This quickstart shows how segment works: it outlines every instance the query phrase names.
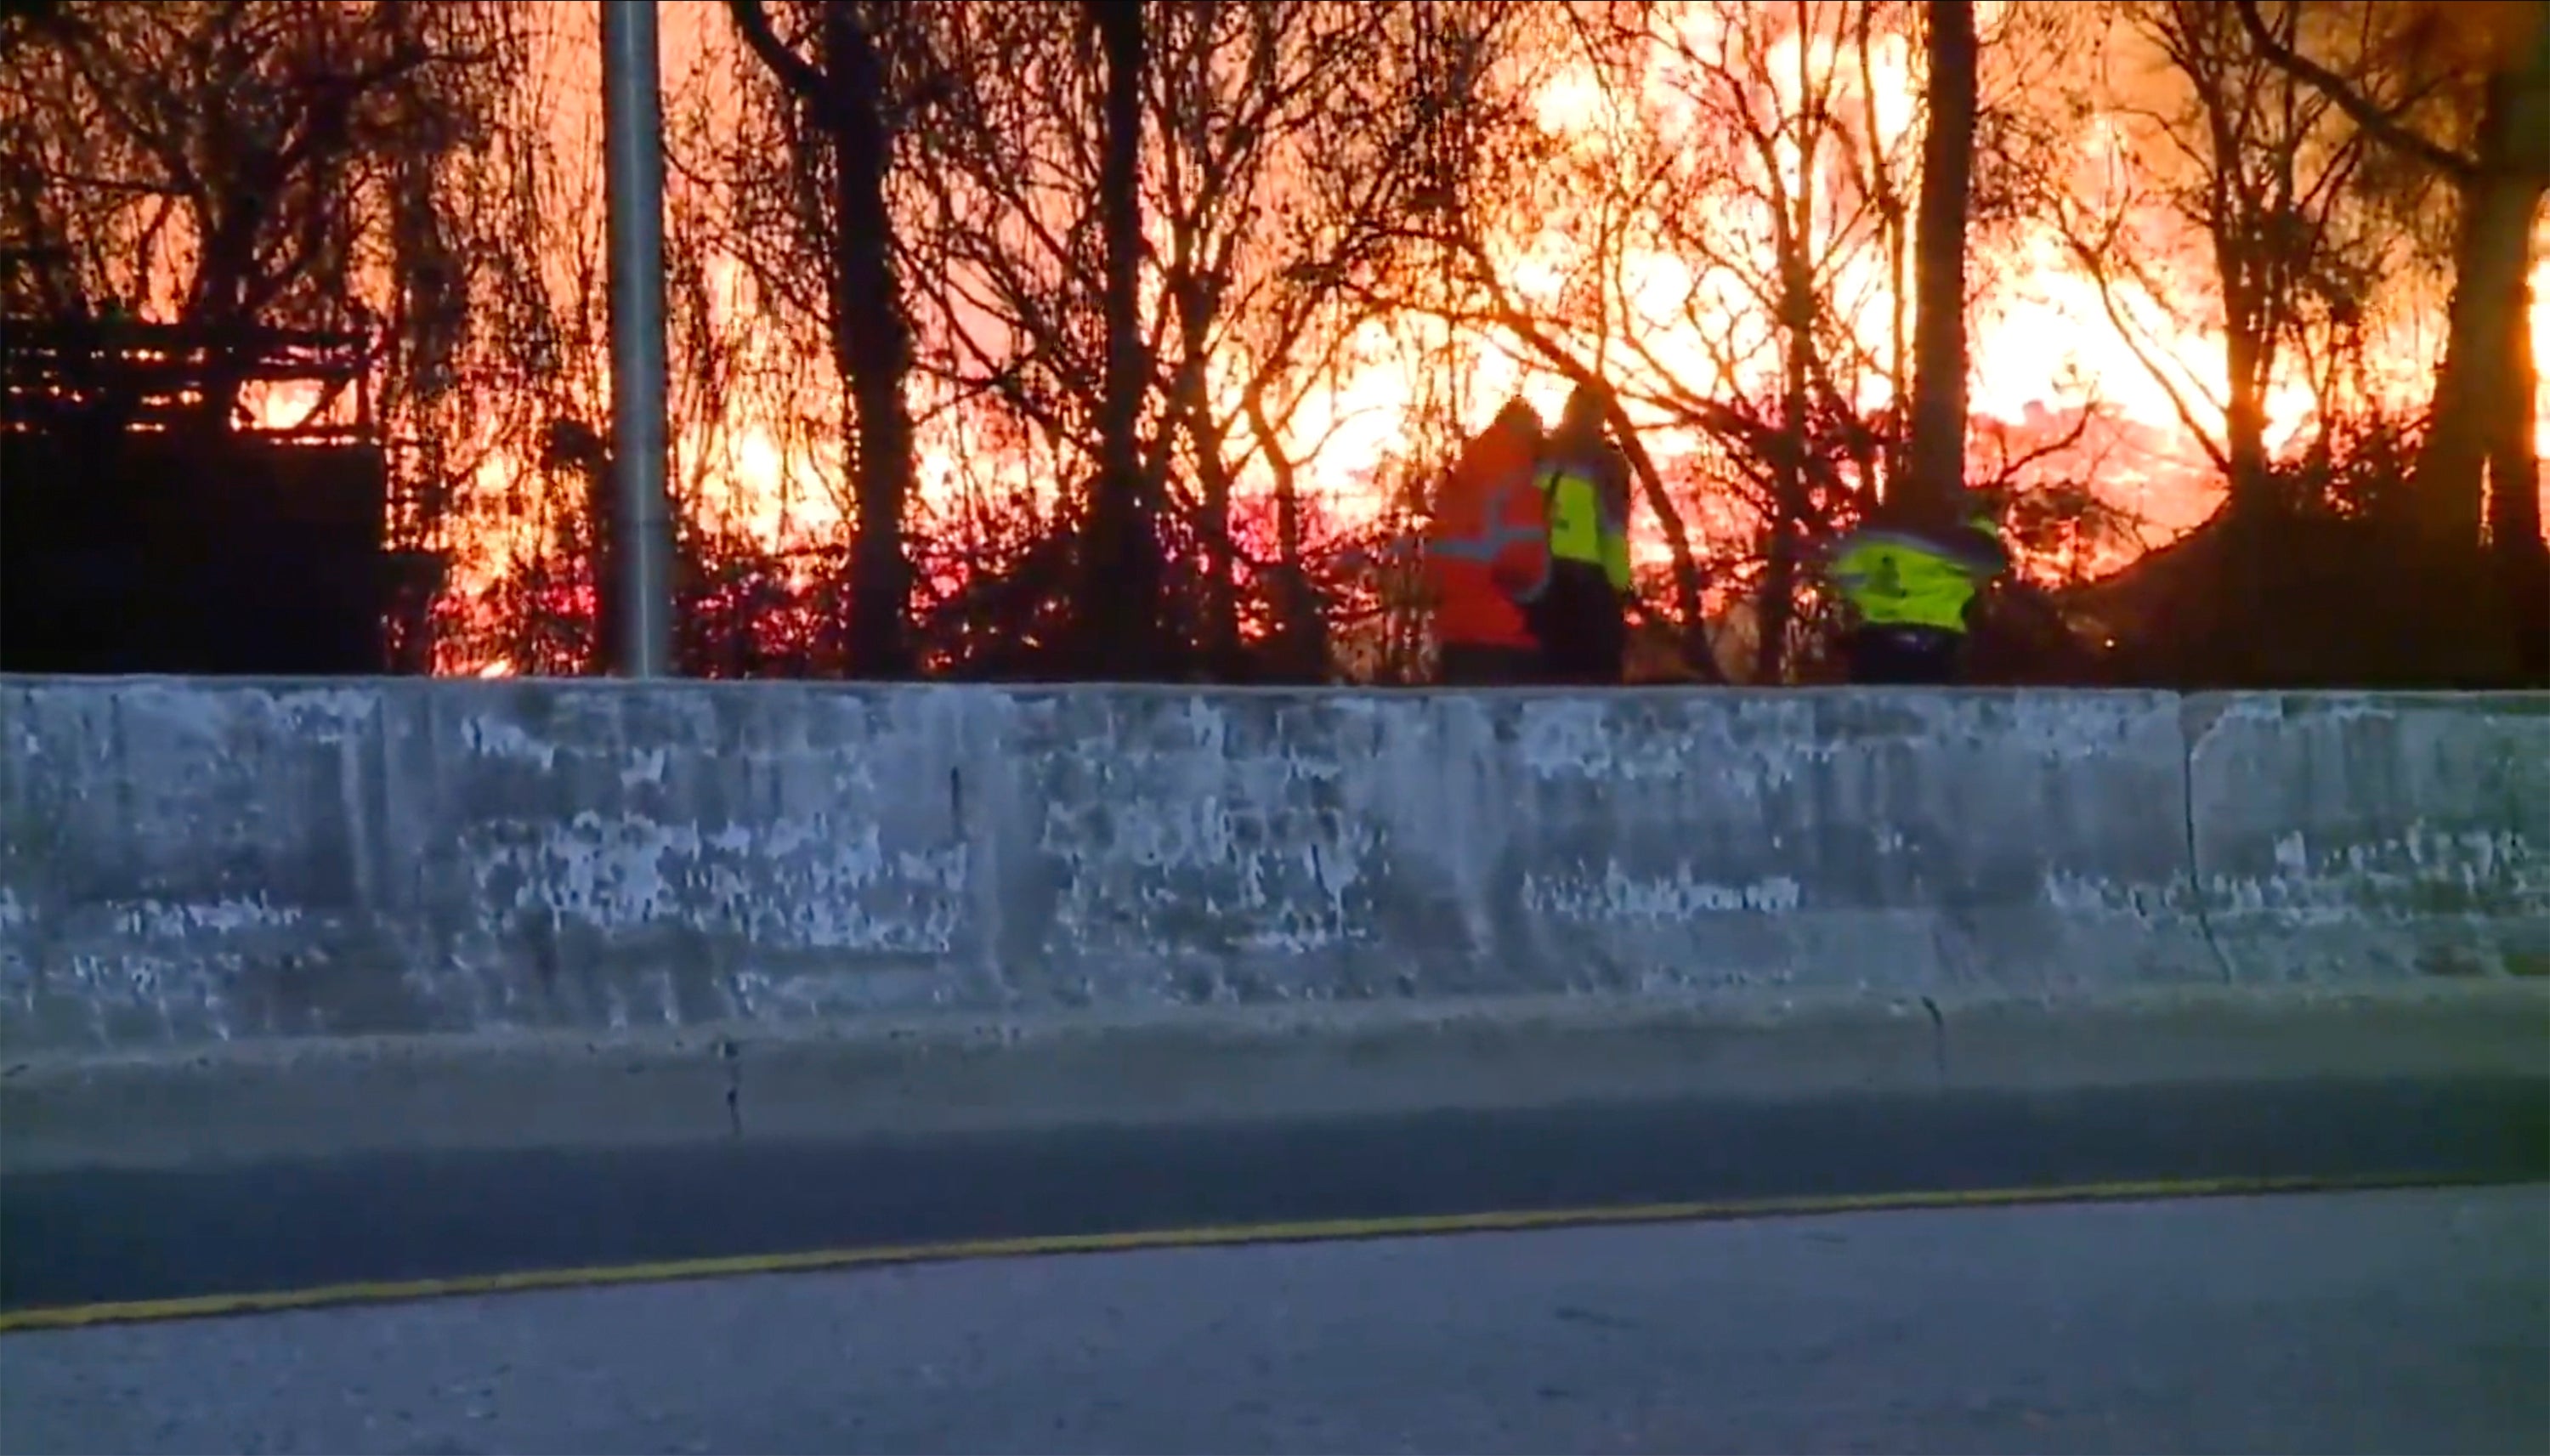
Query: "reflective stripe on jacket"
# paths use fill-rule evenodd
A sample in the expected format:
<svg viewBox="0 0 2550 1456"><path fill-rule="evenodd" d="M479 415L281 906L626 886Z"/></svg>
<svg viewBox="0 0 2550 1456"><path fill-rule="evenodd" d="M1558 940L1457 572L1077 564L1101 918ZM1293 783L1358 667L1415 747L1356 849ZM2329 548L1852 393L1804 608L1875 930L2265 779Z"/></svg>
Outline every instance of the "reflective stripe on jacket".
<svg viewBox="0 0 2550 1456"><path fill-rule="evenodd" d="M1864 624L1882 627L1916 627L1964 632L1967 609L1993 570L1979 554L1902 532L1866 529L1836 542L1826 573Z"/></svg>
<svg viewBox="0 0 2550 1456"><path fill-rule="evenodd" d="M1536 641L1520 605L1537 599L1546 588L1550 562L1543 500L1532 484L1536 439L1523 432L1494 425L1471 443L1439 487L1426 543L1426 573L1433 592L1437 640L1526 647Z"/></svg>
<svg viewBox="0 0 2550 1456"><path fill-rule="evenodd" d="M1626 483L1613 462L1556 461L1541 470L1537 481L1547 500L1549 551L1554 560L1578 562L1600 568L1615 591L1626 594L1630 586L1626 524Z"/></svg>

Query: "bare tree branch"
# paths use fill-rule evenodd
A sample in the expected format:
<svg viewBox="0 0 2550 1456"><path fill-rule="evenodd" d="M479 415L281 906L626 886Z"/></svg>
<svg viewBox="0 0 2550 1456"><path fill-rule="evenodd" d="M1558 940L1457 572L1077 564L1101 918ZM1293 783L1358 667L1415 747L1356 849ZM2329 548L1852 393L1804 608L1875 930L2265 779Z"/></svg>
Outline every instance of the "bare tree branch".
<svg viewBox="0 0 2550 1456"><path fill-rule="evenodd" d="M2258 0L2233 0L2234 8L2251 42L2269 61L2319 91L2370 136L2420 160L2446 176L2465 181L2476 178L2480 169L2476 158L2440 145L2405 125L2398 114L2378 105L2342 76L2306 56L2275 36L2260 12Z"/></svg>

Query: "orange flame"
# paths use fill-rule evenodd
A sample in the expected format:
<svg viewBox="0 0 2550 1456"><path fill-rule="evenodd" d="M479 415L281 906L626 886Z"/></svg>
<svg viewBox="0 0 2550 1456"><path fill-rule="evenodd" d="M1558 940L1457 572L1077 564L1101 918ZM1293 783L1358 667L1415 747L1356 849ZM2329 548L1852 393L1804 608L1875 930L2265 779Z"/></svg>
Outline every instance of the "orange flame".
<svg viewBox="0 0 2550 1456"><path fill-rule="evenodd" d="M2108 318L2108 305L2047 224L2022 230L1998 271L2021 281L1978 302L1971 327L1972 405L1979 418L2018 422L2079 408L2088 396L2171 444L2160 461L2119 469L2109 490L2152 525L2151 544L2202 521L2219 494L2170 397ZM1330 387L1300 413L1287 445L1312 456L1313 490L1347 520L1381 509L1364 483L1378 463L1408 446L1406 425L1450 335L1417 328L1392 338L1370 329ZM799 432L746 406L735 410L711 437L676 440L680 471L700 504L776 547L834 538L843 527L836 464L784 444ZM1725 376L1682 315L1694 296L1730 318L1744 309L1727 272L1655 247L1631 245L1619 271L1630 281L1619 331L1634 337L1640 352L1702 394L1725 395L1758 381ZM1795 109L1800 74L1855 95L1884 148L1905 148L1920 119L1918 57L1903 39L1881 40L1868 59L1866 87L1827 36L1777 38L1761 70L1781 87L1780 103ZM553 125L596 162L575 184L599 196L592 11L579 6L552 37L561 77ZM692 1L664 7L667 93L681 94L723 73L733 45L719 6ZM1586 244L1555 230L1491 241L1507 284L1527 303L1553 305L1562 281L1586 263ZM1485 411L1515 392L1553 413L1566 389L1565 380L1475 340L1474 398ZM2220 372L2220 335L2126 303L2150 351L2202 378ZM1538 99L1541 124L1555 134L1587 134L1610 99L1582 66L1550 77ZM1873 251L1862 250L1826 286L1862 337L1879 338L1889 288ZM489 519L470 534L454 581L465 589L496 581L522 539L521 523ZM968 458L964 424L941 422L921 445L925 505L947 502ZM713 308L728 326L752 314L750 281L733 257L708 263ZM2271 443L2284 444L2305 428L2314 406L2309 390L2291 378L2270 389ZM1717 7L1685 5L1666 12L1688 47L1731 44ZM2417 402L2427 385L2429 350L2403 349L2386 371L2400 402ZM496 455L477 474L483 499L503 500L527 473L521 461ZM1667 80L1651 76L1646 97L1652 124L1695 124ZM2090 117L2077 140L2085 154L2116 151L2126 144L2104 117ZM1697 437L1660 432L1648 448L1666 462L1701 447ZM1775 155L1781 178L1794 187L1812 168L1792 139ZM2536 356L2550 358L2550 302L2532 313ZM788 400L794 420L826 418L826 401ZM2550 300L2550 260L2535 272L2535 297ZM1764 219L1723 218L1730 233L1767 225ZM2550 408L2544 408L2540 441L2550 455ZM1638 552L1652 558L1661 543L1647 537ZM1985 6L1987 28L2006 6ZM514 670L501 658L481 671Z"/></svg>

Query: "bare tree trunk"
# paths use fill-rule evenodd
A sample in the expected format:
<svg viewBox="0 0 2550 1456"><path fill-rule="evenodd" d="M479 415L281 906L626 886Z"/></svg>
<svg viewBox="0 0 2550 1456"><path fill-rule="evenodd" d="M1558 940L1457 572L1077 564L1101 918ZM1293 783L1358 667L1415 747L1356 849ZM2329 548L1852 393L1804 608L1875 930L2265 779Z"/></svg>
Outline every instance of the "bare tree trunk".
<svg viewBox="0 0 2550 1456"><path fill-rule="evenodd" d="M2485 176L2466 190L2444 358L2438 370L2426 438L2415 471L2420 522L2426 534L2439 545L2467 550L2479 540L2490 443L2503 384L2512 369L2511 340L2524 316L2515 303L2526 296L2532 223L2543 195L2540 180L2499 173Z"/></svg>
<svg viewBox="0 0 2550 1456"><path fill-rule="evenodd" d="M1307 573L1298 466L1285 448L1258 395L1252 393L1246 404L1253 433L1259 440L1272 477L1277 542L1277 585L1275 595L1277 660L1273 675L1280 680L1320 682L1325 679L1328 666L1326 624Z"/></svg>
<svg viewBox="0 0 2550 1456"><path fill-rule="evenodd" d="M1802 120L1801 152L1807 160L1782 225L1774 230L1781 284L1780 307L1784 343L1784 373L1772 506L1767 522L1764 578L1756 613L1754 682L1765 685L1779 682L1786 672L1789 629L1794 619L1803 542L1800 535L1809 515L1809 407L1818 303L1812 264L1815 220L1815 156L1821 138L1814 123ZM1807 50L1800 49L1798 80L1802 94L1814 94ZM1798 6L1801 29L1806 29L1806 6Z"/></svg>
<svg viewBox="0 0 2550 1456"><path fill-rule="evenodd" d="M2295 202L2304 192L2297 176L2299 145L2307 129L2292 122L2295 82L2285 80L2282 99L2262 102L2252 89L2257 72L2232 60L2245 49L2237 19L2205 0L2174 0L2164 35L2182 57L2180 67L2195 84L2210 164L2206 168L2207 222L2224 313L2225 423L2223 440L2231 515L2240 519L2274 509L2266 402L2282 344L2292 324L2298 275L2313 263L2288 245L2284 224L2305 222ZM2255 155L2275 180L2256 184L2243 154ZM2300 7L2285 7L2277 22L2290 30L2300 25ZM2270 132L2262 118L2280 112L2289 120Z"/></svg>
<svg viewBox="0 0 2550 1456"><path fill-rule="evenodd" d="M2475 146L2467 152L2440 145L2403 124L2348 80L2303 55L2273 33L2255 0L2235 0L2235 9L2252 42L2271 62L2315 88L2379 143L2429 166L2459 189L2461 206L2445 356L2437 371L2427 437L2415 469L2420 523L2429 540L2439 548L2468 550L2480 537L2495 392L2512 363L2507 326L2526 298L2533 223L2550 180L2550 0L2495 7L2493 15L2473 17L2506 24L2516 49L2491 59Z"/></svg>
<svg viewBox="0 0 2550 1456"><path fill-rule="evenodd" d="M912 342L893 257L894 226L886 195L892 144L885 120L884 73L873 38L851 0L827 0L821 33L830 93L826 124L834 154L835 246L833 332L836 365L856 415L851 475L857 513L847 669L854 678L908 677L915 669L909 628L911 576L903 526L914 483L914 427L905 390L912 359Z"/></svg>
<svg viewBox="0 0 2550 1456"><path fill-rule="evenodd" d="M588 669L596 676L618 676L627 657L626 644L622 639L624 615L620 609L625 585L619 564L622 534L618 494L612 487L610 456L598 453L585 467L581 482L585 495L583 517L587 537L586 565L592 577L594 609L589 637Z"/></svg>
<svg viewBox="0 0 2550 1456"><path fill-rule="evenodd" d="M1217 680L1229 681L1243 670L1236 586L1237 554L1231 532L1232 473L1218 453L1199 453L1197 465L1202 508L1198 525L1206 574L1202 644L1209 670Z"/></svg>
<svg viewBox="0 0 2550 1456"><path fill-rule="evenodd" d="M2437 370L2425 440L2414 468L2416 521L2428 545L2447 559L2489 542L2527 681L2550 671L2550 549L2540 540L2538 474L2529 428L2535 375L2528 335L2533 231L2550 181L2550 0L2471 9L2474 22L2503 26L2496 44L2514 48L2491 54L2475 145L2466 151L2442 146L2406 126L2347 80L2304 56L2275 37L2254 0L2235 0L2235 9L2253 42L2272 62L2314 87L2379 143L2428 165L2459 189L2460 212L2445 354Z"/></svg>
<svg viewBox="0 0 2550 1456"><path fill-rule="evenodd" d="M1202 645L1207 669L1217 680L1229 681L1241 671L1241 643L1236 593L1237 553L1231 534L1232 473L1226 455L1226 442L1207 385L1213 305L1204 297L1207 283L1194 276L1192 263L1172 263L1171 274L1182 343L1177 404L1194 455L1201 499L1198 526L1205 568Z"/></svg>
<svg viewBox="0 0 2550 1456"><path fill-rule="evenodd" d="M2428 435L2416 468L2421 520L2430 537L2442 546L2467 547L2480 537L2493 434L2502 428L2504 389L2515 372L2525 325L2532 234L2550 178L2550 20L2539 21L2522 64L2490 76L2479 131L2475 174L2465 180L2445 357L2438 373Z"/></svg>
<svg viewBox="0 0 2550 1456"><path fill-rule="evenodd" d="M2518 680L2526 686L2550 685L2550 542L2544 539L2540 501L2540 471L2535 446L2538 376L2530 339L2530 293L2525 291L2526 307L2508 313L2503 320L2509 363L2501 383L2501 398L2489 458L2488 534L2513 635Z"/></svg>
<svg viewBox="0 0 2550 1456"><path fill-rule="evenodd" d="M1142 251L1140 183L1142 95L1146 62L1146 6L1139 0L1085 0L1084 10L1097 33L1105 70L1100 200L1104 241L1106 364L1101 424L1101 459L1083 567L1080 626L1088 635L1084 656L1101 675L1122 678L1156 677L1167 667L1157 647L1165 632L1160 619L1162 566L1156 540L1156 522L1139 447L1140 413L1147 373L1138 289Z"/></svg>
<svg viewBox="0 0 2550 1456"><path fill-rule="evenodd" d="M2232 321L2225 335L2226 375L2225 451L2228 461L2232 509L2246 511L2266 503L2261 498L2270 478L2265 391L2269 347L2254 326L2260 314L2235 307L2226 310ZM2226 296L2241 290L2234 274L2223 273Z"/></svg>
<svg viewBox="0 0 2550 1456"><path fill-rule="evenodd" d="M886 196L893 156L884 62L858 0L825 0L820 17L821 65L810 63L782 44L760 0L729 0L729 11L746 45L818 125L832 152L833 216L827 301L830 340L853 421L844 434L857 516L846 669L855 677L905 677L915 670L909 619L912 575L904 531L905 515L915 490L914 428L905 391L912 365L911 328L894 259L895 226Z"/></svg>
<svg viewBox="0 0 2550 1456"><path fill-rule="evenodd" d="M2490 453L2489 537L2501 549L2519 546L2550 547L2543 541L2540 503L2540 463L2536 452L2538 373L2530 337L2530 291L2526 290L2526 307L2508 312L2503 322L2509 365L2501 380L2501 404L2496 415Z"/></svg>
<svg viewBox="0 0 2550 1456"><path fill-rule="evenodd" d="M1886 382L1893 399L1901 403L1912 399L1911 344L1912 289L1912 223L1883 140L1873 132L1865 141L1868 151L1863 163L1879 218L1886 258L1888 311ZM1907 442L1900 434L1889 432L1891 437L1866 453L1883 467L1875 470L1863 459L1863 494L1873 502L1880 501L1904 478L1908 463ZM1854 50L1864 94L1878 95L1875 61L1877 47L1873 33L1879 7L1865 3L1857 9Z"/></svg>
<svg viewBox="0 0 2550 1456"><path fill-rule="evenodd" d="M1772 506L1767 525L1764 577L1756 618L1758 634L1753 679L1759 685L1779 683L1787 669L1786 650L1800 573L1807 492L1808 388L1813 300L1801 291L1810 288L1802 243L1788 269L1795 276L1787 286L1790 297L1783 311L1790 316L1786 373Z"/></svg>
<svg viewBox="0 0 2550 1456"><path fill-rule="evenodd" d="M1929 107L1916 208L1914 376L1909 449L1911 498L1902 504L1916 517L1946 523L1964 483L1967 423L1966 236L1978 107L1977 35L1972 0L1931 0L1925 5Z"/></svg>

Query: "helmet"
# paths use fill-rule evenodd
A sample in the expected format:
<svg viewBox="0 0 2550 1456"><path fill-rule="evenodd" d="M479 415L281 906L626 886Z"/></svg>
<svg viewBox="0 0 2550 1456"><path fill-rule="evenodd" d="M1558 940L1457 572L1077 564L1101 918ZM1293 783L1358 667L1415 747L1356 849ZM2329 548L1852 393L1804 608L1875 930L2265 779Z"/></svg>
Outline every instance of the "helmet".
<svg viewBox="0 0 2550 1456"><path fill-rule="evenodd" d="M1587 377L1579 382L1572 391L1564 407L1562 419L1572 422L1598 423L1608 417L1614 404L1613 392L1607 384L1597 378Z"/></svg>
<svg viewBox="0 0 2550 1456"><path fill-rule="evenodd" d="M1516 431L1536 438L1547 433L1539 415L1527 401L1519 396L1507 402L1494 421L1495 427Z"/></svg>
<svg viewBox="0 0 2550 1456"><path fill-rule="evenodd" d="M1991 497L1969 492L1955 503L1958 531L1952 534L1962 537L1960 554L1970 556L1974 568L1995 574L2008 569L2011 563L2008 550L2001 538L1999 514Z"/></svg>

